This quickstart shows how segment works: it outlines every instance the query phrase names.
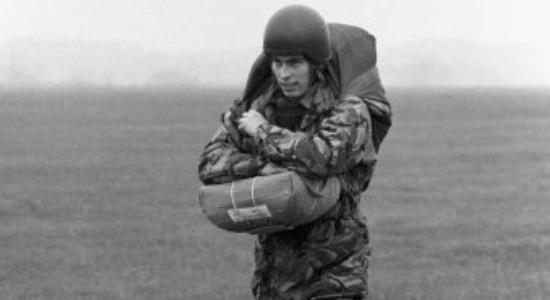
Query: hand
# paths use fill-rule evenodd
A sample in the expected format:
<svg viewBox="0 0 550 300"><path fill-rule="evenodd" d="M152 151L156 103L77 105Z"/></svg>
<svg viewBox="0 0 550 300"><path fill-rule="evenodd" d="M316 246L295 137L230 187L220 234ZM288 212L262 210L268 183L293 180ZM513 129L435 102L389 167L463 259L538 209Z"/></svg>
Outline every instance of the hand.
<svg viewBox="0 0 550 300"><path fill-rule="evenodd" d="M251 136L255 135L257 130L260 125L268 123L268 122L257 110L251 109L248 111L243 113L242 117L238 121L238 128L246 133Z"/></svg>
<svg viewBox="0 0 550 300"><path fill-rule="evenodd" d="M232 113L230 109L229 111L225 112L222 117L222 121L225 127L230 127L231 125L231 121Z"/></svg>
<svg viewBox="0 0 550 300"><path fill-rule="evenodd" d="M238 129L233 123L231 120L232 116L232 111L228 111L221 115L223 125L235 143L240 143L242 136Z"/></svg>

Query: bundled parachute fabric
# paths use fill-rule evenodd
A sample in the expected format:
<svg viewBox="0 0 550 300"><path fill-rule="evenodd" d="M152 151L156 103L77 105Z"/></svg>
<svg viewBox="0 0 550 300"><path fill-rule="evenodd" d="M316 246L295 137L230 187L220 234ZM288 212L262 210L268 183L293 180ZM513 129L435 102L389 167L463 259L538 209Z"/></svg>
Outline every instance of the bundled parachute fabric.
<svg viewBox="0 0 550 300"><path fill-rule="evenodd" d="M199 203L204 213L211 222L222 229L234 232L247 232L252 234L273 232L290 229L298 225L309 223L321 216L335 205L339 197L340 191L340 182L335 176L323 181L310 180L306 183L297 173L289 171L268 176L259 176L229 183L202 186L199 191Z"/></svg>
<svg viewBox="0 0 550 300"><path fill-rule="evenodd" d="M372 137L377 151L391 124L391 110L390 105L385 96L385 92L381 84L376 64L377 59L376 52L376 41L374 36L359 27L343 24L329 23L328 26L331 42L332 56L327 65L327 74L337 96L343 99L347 96L356 96L364 100L368 105L372 120ZM249 107L250 103L264 92L273 81L270 65L270 59L262 53L254 63L249 74L242 100L236 103L237 111L245 112ZM235 119L240 116L237 112Z"/></svg>

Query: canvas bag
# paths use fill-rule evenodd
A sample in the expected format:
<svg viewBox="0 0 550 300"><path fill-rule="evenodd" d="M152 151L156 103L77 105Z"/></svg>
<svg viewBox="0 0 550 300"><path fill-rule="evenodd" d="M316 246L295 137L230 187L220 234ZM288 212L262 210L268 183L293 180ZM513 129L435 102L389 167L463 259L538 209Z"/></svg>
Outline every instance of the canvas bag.
<svg viewBox="0 0 550 300"><path fill-rule="evenodd" d="M299 174L291 171L266 176L260 176L227 183L202 186L199 190L199 203L203 212L211 222L220 228L231 232L267 233L290 229L296 226L308 223L318 218L335 205L338 200L340 192L340 183L337 178L331 177L325 180L308 180L307 185Z"/></svg>

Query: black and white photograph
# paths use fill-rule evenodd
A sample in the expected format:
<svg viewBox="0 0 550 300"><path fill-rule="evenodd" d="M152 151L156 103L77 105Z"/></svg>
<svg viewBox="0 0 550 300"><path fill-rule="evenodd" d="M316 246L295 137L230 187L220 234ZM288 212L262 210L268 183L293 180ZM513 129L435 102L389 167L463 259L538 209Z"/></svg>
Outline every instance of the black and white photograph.
<svg viewBox="0 0 550 300"><path fill-rule="evenodd" d="M329 0L203 0L0 0L0 300L541 300L550 299L550 20L550 3L542 0L415 1Z"/></svg>

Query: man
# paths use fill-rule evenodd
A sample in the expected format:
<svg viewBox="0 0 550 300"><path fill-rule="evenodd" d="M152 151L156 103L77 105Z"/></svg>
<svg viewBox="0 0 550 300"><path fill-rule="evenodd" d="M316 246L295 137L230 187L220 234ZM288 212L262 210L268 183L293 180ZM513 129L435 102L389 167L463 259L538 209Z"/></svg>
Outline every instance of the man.
<svg viewBox="0 0 550 300"><path fill-rule="evenodd" d="M349 41L346 47L337 47L338 39L347 40L359 29L338 25L331 26L332 42L329 33L329 27L318 13L306 6L292 5L279 10L269 21L264 34L263 53L252 70L243 99L221 118L223 125L204 149L199 166L199 177L204 184L222 183L259 175L267 175L291 169L307 180L323 180L330 176L337 176L343 188L336 205L317 220L293 229L269 234L259 234L255 249L255 268L251 288L256 299L275 300L338 299L365 299L367 292L367 274L370 251L366 222L360 211L361 193L367 188L375 166L378 147L390 124L390 111L373 62L359 69L354 62L346 62L353 54L354 49L347 46L359 44L359 40Z"/></svg>

